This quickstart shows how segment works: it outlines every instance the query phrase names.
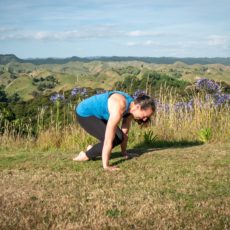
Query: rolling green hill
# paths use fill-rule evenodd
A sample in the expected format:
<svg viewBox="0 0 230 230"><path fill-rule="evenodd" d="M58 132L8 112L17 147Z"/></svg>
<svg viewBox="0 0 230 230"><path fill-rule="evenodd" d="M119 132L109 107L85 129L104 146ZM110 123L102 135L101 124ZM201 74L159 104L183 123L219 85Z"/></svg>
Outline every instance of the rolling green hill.
<svg viewBox="0 0 230 230"><path fill-rule="evenodd" d="M150 63L134 60L136 61L101 61L97 60L85 61L72 61L62 64L43 64L37 65L30 63L25 63L15 56L8 56L4 58L4 64L0 64L0 85L4 86L6 91L9 96L16 92L19 94L22 99L27 100L32 98L38 94L51 94L49 93L68 90L78 86L79 87L102 88L108 90L114 87L115 82L120 81L122 82L127 76L135 76L140 79L146 76L146 72L153 71L178 79L182 79L192 83L198 78L203 77L216 80L217 81L224 81L230 84L230 67L222 64L206 64L208 65L197 64L189 65L183 62L178 61L172 64L162 64ZM56 83L50 82L48 78L53 78Z"/></svg>

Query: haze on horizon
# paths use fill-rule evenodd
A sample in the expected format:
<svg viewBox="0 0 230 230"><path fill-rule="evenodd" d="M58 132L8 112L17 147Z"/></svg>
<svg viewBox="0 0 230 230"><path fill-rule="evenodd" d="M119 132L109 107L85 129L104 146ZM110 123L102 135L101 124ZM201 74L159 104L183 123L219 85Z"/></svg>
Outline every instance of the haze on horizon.
<svg viewBox="0 0 230 230"><path fill-rule="evenodd" d="M109 0L86 0L82 1L76 0L32 0L0 0L0 54L14 54L20 58L32 58L59 57L61 58L75 56L83 57L98 56L115 56L186 57L230 57L230 2L227 0L195 0L191 1L177 0L152 0L134 1L128 0L124 1L120 0L113 1Z"/></svg>

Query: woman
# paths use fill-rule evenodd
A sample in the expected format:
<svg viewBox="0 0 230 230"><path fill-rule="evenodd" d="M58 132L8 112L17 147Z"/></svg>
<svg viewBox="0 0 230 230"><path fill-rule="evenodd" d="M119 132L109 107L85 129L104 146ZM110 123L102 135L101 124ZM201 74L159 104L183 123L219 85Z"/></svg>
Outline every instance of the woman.
<svg viewBox="0 0 230 230"><path fill-rule="evenodd" d="M155 103L153 99L146 95L140 95L134 100L132 97L125 93L120 91L110 91L105 93L93 96L84 100L77 106L76 111L77 119L81 126L90 134L100 140L100 142L93 146L88 146L87 151L81 151L77 157L72 159L76 161L86 161L94 158L98 156L102 156L103 169L111 171L118 170L120 169L118 167L109 165L109 161L111 152L114 147L120 144L122 153L124 156L128 156L126 150L128 138L128 134L131 122L133 119L139 123L144 123L148 121L150 117L155 111ZM121 129L117 126L122 119Z"/></svg>

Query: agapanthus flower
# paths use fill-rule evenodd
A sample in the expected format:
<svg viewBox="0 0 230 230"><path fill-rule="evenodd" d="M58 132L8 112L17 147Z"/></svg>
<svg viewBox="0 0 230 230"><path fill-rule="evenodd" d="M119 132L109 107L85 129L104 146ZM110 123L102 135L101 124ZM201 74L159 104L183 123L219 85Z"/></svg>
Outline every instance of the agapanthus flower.
<svg viewBox="0 0 230 230"><path fill-rule="evenodd" d="M139 90L136 90L132 96L135 100L139 95L143 95L144 94L145 96L146 92L142 90L137 89Z"/></svg>
<svg viewBox="0 0 230 230"><path fill-rule="evenodd" d="M73 88L71 92L71 96L75 96L79 94L85 96L86 96L87 90L88 89L84 88L76 87L77 88Z"/></svg>
<svg viewBox="0 0 230 230"><path fill-rule="evenodd" d="M205 100L208 101L213 100L213 96L210 94L206 94L205 96Z"/></svg>
<svg viewBox="0 0 230 230"><path fill-rule="evenodd" d="M156 107L158 112L169 112L170 106L169 104L163 104L157 99L155 99Z"/></svg>
<svg viewBox="0 0 230 230"><path fill-rule="evenodd" d="M197 80L195 83L196 88L199 90L204 90L210 93L219 93L221 92L221 88L220 85L219 85L213 80L208 79L204 78L200 78L202 79Z"/></svg>
<svg viewBox="0 0 230 230"><path fill-rule="evenodd" d="M58 93L53 95L50 97L50 99L52 102L56 102L58 100L64 100L65 99L64 95Z"/></svg>
<svg viewBox="0 0 230 230"><path fill-rule="evenodd" d="M87 89L86 88L82 88L81 91L81 95L86 95L87 91Z"/></svg>
<svg viewBox="0 0 230 230"><path fill-rule="evenodd" d="M230 103L230 94L216 94L213 96L215 104L218 106L219 105L221 105L225 103Z"/></svg>
<svg viewBox="0 0 230 230"><path fill-rule="evenodd" d="M192 101L190 102L186 103L188 102L178 102L175 104L174 105L174 109L175 111L179 111L183 110L184 111L188 111L193 109L193 102Z"/></svg>
<svg viewBox="0 0 230 230"><path fill-rule="evenodd" d="M80 88L76 87L77 88L73 88L71 92L72 97L73 96L77 95L80 91Z"/></svg>
<svg viewBox="0 0 230 230"><path fill-rule="evenodd" d="M194 108L194 100L192 98L187 104L189 110L192 111Z"/></svg>
<svg viewBox="0 0 230 230"><path fill-rule="evenodd" d="M170 105L165 103L166 104L163 104L156 100L157 110L160 111L165 112L169 112L170 110L170 108L175 111L177 112L184 111L190 112L194 110L194 101L192 98L190 101L186 102L177 102L174 104Z"/></svg>

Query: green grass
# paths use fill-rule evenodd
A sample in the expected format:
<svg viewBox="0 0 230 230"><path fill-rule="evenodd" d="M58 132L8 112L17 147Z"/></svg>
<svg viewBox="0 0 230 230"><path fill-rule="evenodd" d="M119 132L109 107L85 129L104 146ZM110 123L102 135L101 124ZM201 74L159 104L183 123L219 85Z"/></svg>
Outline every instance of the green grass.
<svg viewBox="0 0 230 230"><path fill-rule="evenodd" d="M113 153L111 163L119 166L121 170L116 172L106 172L102 170L101 160L80 163L72 162L72 156L76 153L70 152L51 151L47 152L18 150L17 152L10 150L0 150L0 172L1 176L0 185L0 208L1 212L0 221L0 229L230 229L230 144L183 145L179 145L166 145L156 149L147 149L142 146L141 150L132 150L141 156L128 160L122 159L119 152Z"/></svg>
<svg viewBox="0 0 230 230"><path fill-rule="evenodd" d="M26 76L21 76L16 79L9 84L6 88L6 90L7 94L11 95L16 92L24 99L27 100L32 98L34 97L30 94L37 89L36 88L33 84L32 86L32 82L31 78L25 75Z"/></svg>

